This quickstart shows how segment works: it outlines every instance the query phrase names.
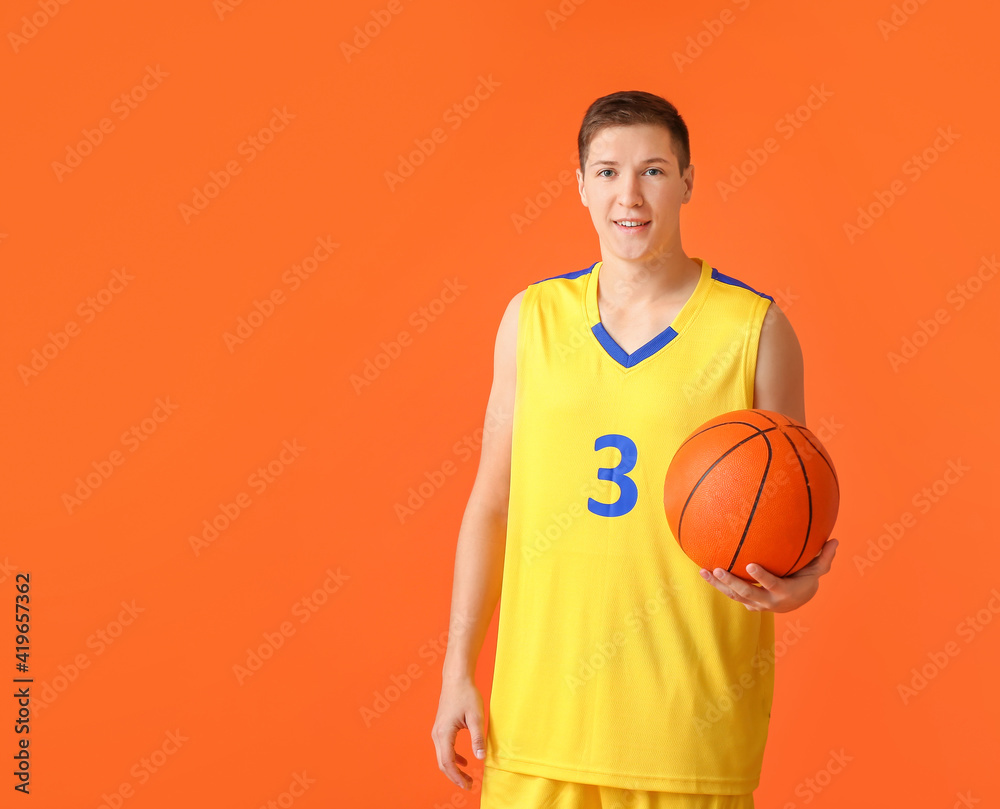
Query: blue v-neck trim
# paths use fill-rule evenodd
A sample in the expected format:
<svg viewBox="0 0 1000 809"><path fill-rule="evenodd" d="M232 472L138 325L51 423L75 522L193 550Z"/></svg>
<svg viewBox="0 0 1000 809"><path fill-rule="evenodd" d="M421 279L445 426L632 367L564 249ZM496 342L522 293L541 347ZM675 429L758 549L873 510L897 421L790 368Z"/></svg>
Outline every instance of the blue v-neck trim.
<svg viewBox="0 0 1000 809"><path fill-rule="evenodd" d="M593 335L605 353L624 370L631 369L660 352L683 332L703 303L712 283L712 268L702 258L691 257L701 265L701 273L697 286L672 321L658 334L630 354L625 351L609 334L601 321L597 300L598 277L603 266L603 262L597 262L592 266L585 294L585 307Z"/></svg>
<svg viewBox="0 0 1000 809"><path fill-rule="evenodd" d="M592 327L592 332L605 350L613 359L626 368L631 367L654 354L676 337L678 333L670 326L639 348L630 354L626 353L614 340L606 330L600 321Z"/></svg>

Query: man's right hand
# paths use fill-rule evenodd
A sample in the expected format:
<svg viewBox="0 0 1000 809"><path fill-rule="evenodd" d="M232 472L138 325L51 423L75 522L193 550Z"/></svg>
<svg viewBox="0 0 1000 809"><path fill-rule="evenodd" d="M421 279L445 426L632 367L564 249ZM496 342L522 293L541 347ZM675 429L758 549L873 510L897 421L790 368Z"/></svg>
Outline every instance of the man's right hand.
<svg viewBox="0 0 1000 809"><path fill-rule="evenodd" d="M471 678L444 681L437 714L431 735L435 745L439 769L460 788L469 789L473 781L472 777L458 768L456 762L467 767L467 759L455 752L455 742L459 730L465 728L469 729L474 754L481 760L485 755L484 712L482 695Z"/></svg>

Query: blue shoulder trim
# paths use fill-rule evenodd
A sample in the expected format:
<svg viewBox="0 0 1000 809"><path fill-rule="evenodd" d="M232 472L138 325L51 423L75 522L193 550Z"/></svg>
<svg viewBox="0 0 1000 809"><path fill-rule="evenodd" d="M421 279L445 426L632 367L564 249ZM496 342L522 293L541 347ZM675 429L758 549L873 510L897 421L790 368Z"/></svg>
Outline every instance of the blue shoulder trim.
<svg viewBox="0 0 1000 809"><path fill-rule="evenodd" d="M744 288L749 290L760 296L769 300L773 303L774 301L773 297L758 291L741 281L737 279L719 272L713 267L712 274L712 279L721 281L721 282Z"/></svg>
<svg viewBox="0 0 1000 809"><path fill-rule="evenodd" d="M598 262L596 260L591 266L584 269L550 277L548 278L541 279L528 285L531 285L545 281L561 278L574 279L591 272Z"/></svg>

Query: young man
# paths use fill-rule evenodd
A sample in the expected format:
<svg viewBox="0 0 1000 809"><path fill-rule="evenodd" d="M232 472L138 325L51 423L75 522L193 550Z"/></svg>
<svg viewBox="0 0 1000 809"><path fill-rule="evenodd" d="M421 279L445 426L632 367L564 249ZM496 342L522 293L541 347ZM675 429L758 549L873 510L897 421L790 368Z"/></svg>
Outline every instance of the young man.
<svg viewBox="0 0 1000 809"><path fill-rule="evenodd" d="M781 412L805 424L802 355L794 331L771 297L683 252L679 228L680 207L691 199L694 175L686 125L672 104L657 96L632 90L599 98L587 110L579 134L579 192L600 238L601 260L584 269L540 279L513 297L500 323L480 466L459 533L449 638L440 704L432 733L440 770L465 789L472 783L453 747L459 728L468 728L476 755L484 759L483 809L586 809L603 806L655 809L751 809L760 774L773 694L774 613L794 610L816 595L819 577L829 571L837 542L832 538L806 567L784 579L760 569L755 586L722 571L699 570L672 540L663 510L662 486L674 450L696 427L720 413L753 407ZM483 738L483 700L474 683L475 663L502 588L488 739Z"/></svg>

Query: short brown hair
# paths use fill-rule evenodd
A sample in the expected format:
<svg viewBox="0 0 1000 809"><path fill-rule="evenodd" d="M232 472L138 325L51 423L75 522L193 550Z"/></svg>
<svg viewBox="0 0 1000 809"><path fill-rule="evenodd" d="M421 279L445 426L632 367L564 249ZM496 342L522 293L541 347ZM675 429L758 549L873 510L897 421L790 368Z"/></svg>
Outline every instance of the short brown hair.
<svg viewBox="0 0 1000 809"><path fill-rule="evenodd" d="M669 131L682 175L690 163L690 150L688 130L686 124L674 105L661 97L644 91L620 91L599 98L592 103L586 112L578 136L578 150L581 171L584 171L591 142L600 129L610 126L653 124L663 126Z"/></svg>

